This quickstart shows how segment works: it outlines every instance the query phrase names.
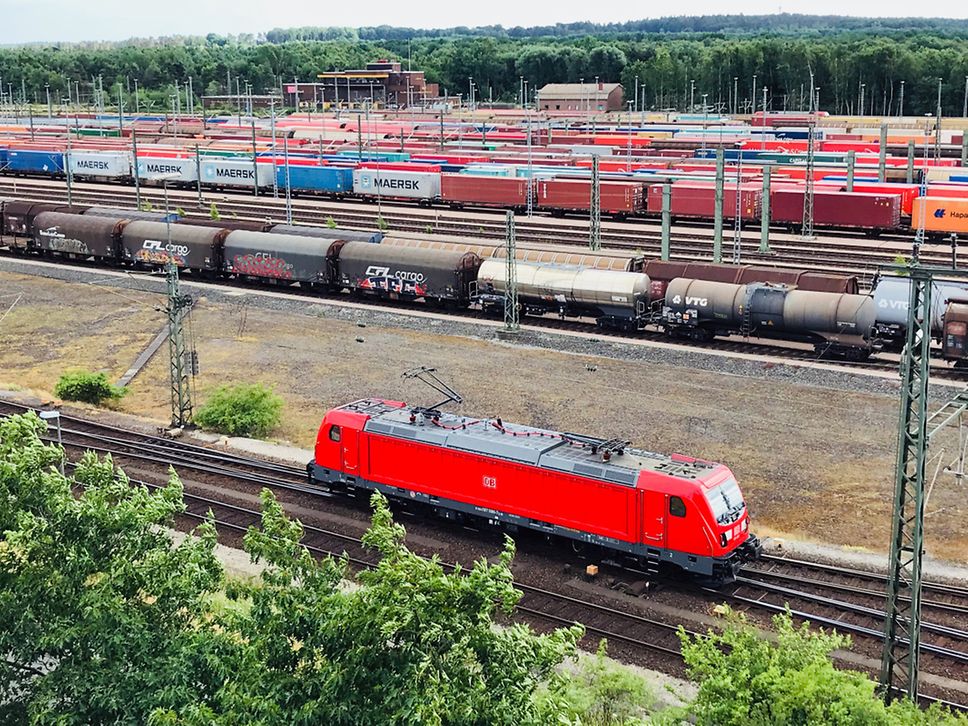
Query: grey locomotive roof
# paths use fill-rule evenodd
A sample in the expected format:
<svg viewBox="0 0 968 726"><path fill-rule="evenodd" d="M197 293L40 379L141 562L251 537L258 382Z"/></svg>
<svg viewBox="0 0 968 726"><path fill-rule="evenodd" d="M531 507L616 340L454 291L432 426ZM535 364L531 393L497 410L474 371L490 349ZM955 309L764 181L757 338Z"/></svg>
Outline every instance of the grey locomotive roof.
<svg viewBox="0 0 968 726"><path fill-rule="evenodd" d="M271 226L271 234L285 234L306 237L324 238L334 240L373 242L379 242L383 237L383 233L378 231L354 230L349 230L338 228L328 228L294 225L279 224Z"/></svg>
<svg viewBox="0 0 968 726"><path fill-rule="evenodd" d="M290 254L297 253L325 257L333 243L338 240L322 238L241 230L229 232L224 243L226 251L238 249L256 249L263 252Z"/></svg>
<svg viewBox="0 0 968 726"><path fill-rule="evenodd" d="M696 478L710 467L709 463L676 461L667 456L625 447L622 454L613 452L609 461L604 461L600 450L593 452L592 447L607 443L601 440L515 424L500 423L495 419L477 419L449 413L441 413L432 420L426 416L417 413L415 422L411 422L411 409L386 407L375 401L363 401L344 407L371 415L364 427L366 432L490 456L634 487L640 471L644 469L681 477Z"/></svg>
<svg viewBox="0 0 968 726"><path fill-rule="evenodd" d="M340 252L340 260L364 260L369 263L408 264L423 265L438 269L445 267L456 267L466 256L474 254L466 251L458 251L423 249L406 247L393 247L356 241L350 241L343 246Z"/></svg>

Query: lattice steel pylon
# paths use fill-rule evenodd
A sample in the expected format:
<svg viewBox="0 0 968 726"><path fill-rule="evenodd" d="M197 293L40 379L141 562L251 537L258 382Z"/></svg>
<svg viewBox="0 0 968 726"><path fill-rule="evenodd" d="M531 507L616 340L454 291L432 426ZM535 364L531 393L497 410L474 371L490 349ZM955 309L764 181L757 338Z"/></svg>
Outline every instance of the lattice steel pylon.
<svg viewBox="0 0 968 726"><path fill-rule="evenodd" d="M801 239L812 239L814 235L814 171L815 149L815 124L818 111L814 87L814 77L811 69L810 74L810 87L811 109L808 127L808 142L806 164L805 185Z"/></svg>
<svg viewBox="0 0 968 726"><path fill-rule="evenodd" d="M190 424L192 420L193 410L190 386L190 376L194 368L194 361L186 360L187 349L184 331L184 319L192 304L191 296L180 294L178 269L177 265L170 261L166 267L167 289L167 311L169 330L170 379L172 422L172 427L183 427Z"/></svg>
<svg viewBox="0 0 968 726"><path fill-rule="evenodd" d="M517 288L515 223L513 210L506 213L506 281L504 314L505 328L506 332L516 332L520 330L519 321L518 292Z"/></svg>
<svg viewBox="0 0 968 726"><path fill-rule="evenodd" d="M597 154L592 154L592 160L590 202L590 216L589 249L598 251L601 247L601 214L600 191L599 159Z"/></svg>
<svg viewBox="0 0 968 726"><path fill-rule="evenodd" d="M913 699L917 697L919 673L920 618L922 581L923 526L926 456L928 441L928 388L930 359L932 275L915 265L910 268L911 287L906 341L901 363L902 384L892 530L885 625L885 642L882 660L881 683L889 700L898 691L906 693Z"/></svg>

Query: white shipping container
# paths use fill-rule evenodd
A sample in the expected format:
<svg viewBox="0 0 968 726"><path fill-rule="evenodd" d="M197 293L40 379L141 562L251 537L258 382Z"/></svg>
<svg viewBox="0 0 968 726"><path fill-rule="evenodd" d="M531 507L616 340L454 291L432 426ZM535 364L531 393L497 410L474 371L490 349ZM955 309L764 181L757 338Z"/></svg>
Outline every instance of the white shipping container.
<svg viewBox="0 0 968 726"><path fill-rule="evenodd" d="M201 164L202 182L225 186L235 186L252 188L254 175L256 171L251 160L223 159L202 159ZM256 185L260 187L266 187L273 185L274 165L267 163L257 163Z"/></svg>
<svg viewBox="0 0 968 726"><path fill-rule="evenodd" d="M69 155L70 159L69 164L72 175L106 177L111 178L126 177L131 175L131 155L127 152L93 152L89 151L81 152L71 151Z"/></svg>
<svg viewBox="0 0 968 726"><path fill-rule="evenodd" d="M353 173L353 193L370 196L400 197L422 199L434 199L440 197L440 177L439 173L418 172L384 169L355 169Z"/></svg>
<svg viewBox="0 0 968 726"><path fill-rule="evenodd" d="M142 157L138 159L137 169L139 178L148 181L166 178L171 182L196 182L198 177L195 158L186 159L166 158L148 158ZM177 173L177 177L170 176Z"/></svg>

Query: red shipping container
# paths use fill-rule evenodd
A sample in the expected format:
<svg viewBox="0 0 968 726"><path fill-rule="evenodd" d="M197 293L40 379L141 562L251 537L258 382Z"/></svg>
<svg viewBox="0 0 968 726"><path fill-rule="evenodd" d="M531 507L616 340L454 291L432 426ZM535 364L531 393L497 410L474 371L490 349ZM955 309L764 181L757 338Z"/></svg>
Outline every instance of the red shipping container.
<svg viewBox="0 0 968 726"><path fill-rule="evenodd" d="M968 185L936 185L932 184L927 187L927 197L957 198L968 198Z"/></svg>
<svg viewBox="0 0 968 726"><path fill-rule="evenodd" d="M587 211L590 207L591 180L567 179L538 180L535 186L535 202L538 208L546 209ZM604 181L600 183L600 208L602 212L622 215L639 213L644 210L643 184L638 182Z"/></svg>
<svg viewBox="0 0 968 726"><path fill-rule="evenodd" d="M707 219L713 219L715 215L715 185L690 181L672 183L671 213L675 217L689 217ZM759 219L761 211L762 187L756 184L742 184L740 188L740 215L742 219ZM723 196L723 219L735 219L736 213L737 190L734 184L725 186ZM662 213L662 194L663 184L649 186L647 202L647 208L650 213Z"/></svg>
<svg viewBox="0 0 968 726"><path fill-rule="evenodd" d="M816 190L814 196L814 224L819 226L848 227L876 230L898 229L900 225L900 195L870 194L855 192L835 192ZM801 224L803 219L804 190L800 189L771 189L771 218L774 222L788 224Z"/></svg>
<svg viewBox="0 0 968 726"><path fill-rule="evenodd" d="M869 194L896 194L900 196L901 212L903 215L910 216L912 212L913 200L919 196L919 186L914 184L869 183L864 182L854 184L853 192Z"/></svg>
<svg viewBox="0 0 968 726"><path fill-rule="evenodd" d="M513 177L498 177L463 174L441 174L441 199L452 204L465 204L504 207L523 207L527 205L527 179Z"/></svg>

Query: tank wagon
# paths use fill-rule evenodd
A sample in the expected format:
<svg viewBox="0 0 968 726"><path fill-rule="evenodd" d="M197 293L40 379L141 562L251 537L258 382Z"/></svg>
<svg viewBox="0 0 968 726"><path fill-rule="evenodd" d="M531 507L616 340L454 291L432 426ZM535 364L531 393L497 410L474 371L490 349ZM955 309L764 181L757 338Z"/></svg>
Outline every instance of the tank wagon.
<svg viewBox="0 0 968 726"><path fill-rule="evenodd" d="M751 336L805 340L814 344L818 352L845 356L853 359L864 358L877 349L878 342L874 334L875 308L873 299L868 296L798 290L789 286L758 283L741 285L684 278L679 278L668 284L662 311L662 324L673 335L685 335L696 340L708 340L716 336L736 334Z"/></svg>
<svg viewBox="0 0 968 726"><path fill-rule="evenodd" d="M640 330L649 322L650 278L642 273L603 270L581 267L519 262L516 267L518 299L523 313L537 315L555 313L562 318L589 315L595 317L598 327L626 330ZM475 300L487 311L503 313L507 288L506 261L498 259L488 259L481 264L477 279Z"/></svg>
<svg viewBox="0 0 968 726"><path fill-rule="evenodd" d="M506 423L499 419L477 419L380 399L363 399L332 410L323 417L312 460L307 467L310 483L335 489L379 491L397 501L420 504L449 519L476 519L515 530L524 528L580 545L587 545L651 571L664 567L685 571L718 582L732 581L742 564L759 556L760 544L749 528L749 514L736 478L726 466L676 454L669 456L636 449L624 442Z"/></svg>
<svg viewBox="0 0 968 726"><path fill-rule="evenodd" d="M401 247L390 247L352 240L343 245L338 254L338 276L333 285L360 295L370 295L395 299L413 299L422 298L431 303L451 304L466 307L471 302L471 285L476 279L482 258L472 252L427 250Z"/></svg>

